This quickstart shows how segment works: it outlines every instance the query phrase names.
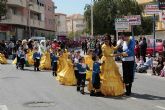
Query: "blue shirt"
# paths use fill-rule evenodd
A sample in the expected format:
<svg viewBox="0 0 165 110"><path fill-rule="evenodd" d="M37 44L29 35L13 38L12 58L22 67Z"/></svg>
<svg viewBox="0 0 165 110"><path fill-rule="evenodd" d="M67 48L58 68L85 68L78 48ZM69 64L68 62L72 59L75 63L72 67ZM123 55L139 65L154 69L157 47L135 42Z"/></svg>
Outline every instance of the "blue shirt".
<svg viewBox="0 0 165 110"><path fill-rule="evenodd" d="M53 53L50 54L50 55L52 62L57 62L58 61L58 57Z"/></svg>
<svg viewBox="0 0 165 110"><path fill-rule="evenodd" d="M134 57L135 55L134 51L135 45L135 41L134 37L131 37L129 42L127 45L126 42L124 46L123 44L123 52L125 52L129 55L125 57L124 56L123 61L134 61Z"/></svg>
<svg viewBox="0 0 165 110"><path fill-rule="evenodd" d="M41 55L40 52L34 52L33 55L33 59L41 59Z"/></svg>
<svg viewBox="0 0 165 110"><path fill-rule="evenodd" d="M78 63L77 66L77 68L79 72L79 74L86 74L86 71L89 70L90 70L88 66L88 65L80 63Z"/></svg>
<svg viewBox="0 0 165 110"><path fill-rule="evenodd" d="M94 62L93 65L93 74L99 74L100 73L100 69L101 63L97 62Z"/></svg>

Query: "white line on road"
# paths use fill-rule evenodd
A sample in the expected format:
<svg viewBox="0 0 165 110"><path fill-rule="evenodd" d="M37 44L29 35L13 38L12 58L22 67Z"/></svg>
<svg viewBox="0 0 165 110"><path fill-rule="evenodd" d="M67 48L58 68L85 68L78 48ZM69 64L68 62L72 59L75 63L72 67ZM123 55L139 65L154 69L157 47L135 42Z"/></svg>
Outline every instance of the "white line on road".
<svg viewBox="0 0 165 110"><path fill-rule="evenodd" d="M137 100L137 98L132 97L129 99L136 100Z"/></svg>
<svg viewBox="0 0 165 110"><path fill-rule="evenodd" d="M5 105L0 105L0 110L8 110L7 106Z"/></svg>
<svg viewBox="0 0 165 110"><path fill-rule="evenodd" d="M160 106L156 106L157 108L165 110L165 107Z"/></svg>

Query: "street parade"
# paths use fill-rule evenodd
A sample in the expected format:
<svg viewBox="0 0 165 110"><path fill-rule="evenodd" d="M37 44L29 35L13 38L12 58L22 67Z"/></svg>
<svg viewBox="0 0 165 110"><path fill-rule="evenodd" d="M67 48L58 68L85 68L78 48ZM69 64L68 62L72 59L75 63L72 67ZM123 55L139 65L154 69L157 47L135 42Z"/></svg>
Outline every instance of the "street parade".
<svg viewBox="0 0 165 110"><path fill-rule="evenodd" d="M0 110L165 110L165 90L164 86L165 80L165 0L0 0Z"/></svg>

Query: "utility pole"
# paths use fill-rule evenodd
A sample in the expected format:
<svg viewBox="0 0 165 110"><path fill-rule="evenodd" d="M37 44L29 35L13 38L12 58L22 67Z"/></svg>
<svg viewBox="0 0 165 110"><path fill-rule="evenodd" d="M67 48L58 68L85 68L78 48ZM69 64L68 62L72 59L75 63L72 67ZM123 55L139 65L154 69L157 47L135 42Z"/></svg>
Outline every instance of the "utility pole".
<svg viewBox="0 0 165 110"><path fill-rule="evenodd" d="M31 10L30 7L34 5L29 1L31 0L26 0L27 4L27 7L26 7L28 11L27 15L28 13L27 20L27 28L26 26L27 34L27 38L31 38L31 18L30 20L31 16L30 18L31 14Z"/></svg>
<svg viewBox="0 0 165 110"><path fill-rule="evenodd" d="M91 34L92 38L94 34L93 23L94 25L93 20L93 7L94 3L93 5L93 0L91 0Z"/></svg>
<svg viewBox="0 0 165 110"><path fill-rule="evenodd" d="M154 43L154 49L153 54L155 58L156 54L156 48L155 50L156 44L156 36L155 29L156 23L155 25L156 21L156 17L154 13L153 20L153 31Z"/></svg>

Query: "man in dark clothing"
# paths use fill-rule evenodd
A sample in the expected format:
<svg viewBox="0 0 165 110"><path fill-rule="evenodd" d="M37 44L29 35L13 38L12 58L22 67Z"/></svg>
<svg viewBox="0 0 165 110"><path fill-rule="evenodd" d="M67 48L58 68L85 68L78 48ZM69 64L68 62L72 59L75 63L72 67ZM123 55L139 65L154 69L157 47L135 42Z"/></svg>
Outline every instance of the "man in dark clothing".
<svg viewBox="0 0 165 110"><path fill-rule="evenodd" d="M142 40L140 43L140 56L142 56L144 61L145 63L146 61L146 53L147 45L146 38L144 36Z"/></svg>

